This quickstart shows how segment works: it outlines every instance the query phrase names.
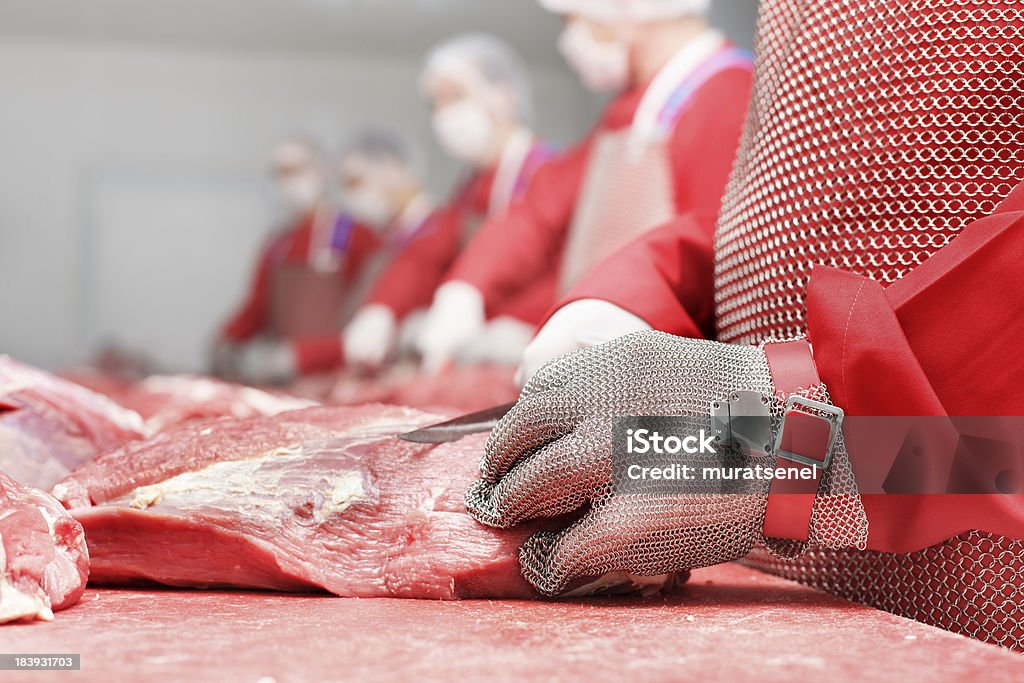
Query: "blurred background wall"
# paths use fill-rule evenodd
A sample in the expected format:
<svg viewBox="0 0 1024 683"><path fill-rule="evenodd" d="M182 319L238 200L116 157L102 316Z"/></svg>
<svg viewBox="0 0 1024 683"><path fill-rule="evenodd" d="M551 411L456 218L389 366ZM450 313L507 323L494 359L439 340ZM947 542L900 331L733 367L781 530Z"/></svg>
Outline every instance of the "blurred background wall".
<svg viewBox="0 0 1024 683"><path fill-rule="evenodd" d="M420 142L429 156L429 184L438 197L445 196L458 171L433 145L427 109L416 87L422 57L432 44L456 32L486 29L511 41L529 61L535 82L538 132L564 145L581 136L593 122L601 103L583 91L553 47L561 24L529 0L178 0L172 3L109 0L0 0L0 352L53 369L86 360L102 345L110 343L149 354L167 371L201 370L210 333L243 293L257 247L274 224L275 208L266 178L267 152L276 139L295 131L307 132L334 148L351 128L366 122L403 128ZM757 0L719 0L714 21L740 43L750 46Z"/></svg>

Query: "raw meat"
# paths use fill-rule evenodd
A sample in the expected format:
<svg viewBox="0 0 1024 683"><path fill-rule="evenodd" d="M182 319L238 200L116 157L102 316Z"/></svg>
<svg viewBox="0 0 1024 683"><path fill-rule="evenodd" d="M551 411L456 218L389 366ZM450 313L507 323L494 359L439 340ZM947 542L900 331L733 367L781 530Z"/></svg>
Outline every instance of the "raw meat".
<svg viewBox="0 0 1024 683"><path fill-rule="evenodd" d="M103 395L113 398L122 391L137 382L153 374L154 362L144 354L115 346L108 346L99 350L87 364L75 366L59 373L60 377L72 381Z"/></svg>
<svg viewBox="0 0 1024 683"><path fill-rule="evenodd" d="M236 417L240 418L274 414L318 405L318 401L282 393L275 393L255 388L225 382L212 378L187 375L155 375L131 381L97 368L81 367L63 373L62 377L106 396L119 405L139 413L152 434L191 421L222 417Z"/></svg>
<svg viewBox="0 0 1024 683"><path fill-rule="evenodd" d="M347 373L341 369L327 372L305 375L297 379L286 387L286 393L290 396L307 399L319 403L324 403L333 390Z"/></svg>
<svg viewBox="0 0 1024 683"><path fill-rule="evenodd" d="M61 379L67 380L84 387L96 393L106 396L119 403L117 397L128 389L141 378L128 379L90 366L80 366L61 371L58 375Z"/></svg>
<svg viewBox="0 0 1024 683"><path fill-rule="evenodd" d="M467 413L516 400L519 393L513 382L514 368L498 365L474 365L463 367L454 367L437 374L421 373L407 366L398 367L379 377L365 378L351 376L340 378L324 401L332 405L359 405L375 402L406 406L428 410L439 410Z"/></svg>
<svg viewBox="0 0 1024 683"><path fill-rule="evenodd" d="M515 368L499 365L481 364L471 366L451 368L437 375L420 375L396 387L389 402L395 404L430 409L444 408L462 413L467 413L514 401L518 398L519 392L514 382Z"/></svg>
<svg viewBox="0 0 1024 683"><path fill-rule="evenodd" d="M323 400L325 404L336 406L355 406L376 403L389 403L396 387L414 377L416 373L412 368L401 366L380 374L372 376L363 376L356 374L342 374L324 395Z"/></svg>
<svg viewBox="0 0 1024 683"><path fill-rule="evenodd" d="M0 412L0 470L24 485L47 489L76 467L90 460L98 453L130 440L140 439L147 435L145 425L137 414L117 405L107 398L75 384L0 355L0 403L7 408Z"/></svg>
<svg viewBox="0 0 1024 683"><path fill-rule="evenodd" d="M121 391L115 398L117 402L139 413L154 433L191 421L220 417L244 418L265 415L271 415L317 405L314 401L272 394L259 389L227 383L209 378L183 376L152 376Z"/></svg>
<svg viewBox="0 0 1024 683"><path fill-rule="evenodd" d="M315 408L269 417L192 424L104 454L55 487L54 493L84 525L92 557L93 581L118 584L147 580L175 586L227 586L287 590L325 589L342 596L419 598L532 597L536 595L519 573L518 546L536 526L502 532L478 524L464 512L463 492L476 476L484 435L437 447L408 444L392 435L444 418L404 408L367 405L360 408Z"/></svg>
<svg viewBox="0 0 1024 683"><path fill-rule="evenodd" d="M71 606L78 601L84 590L89 573L89 561L82 526L71 517L54 498L40 490L24 487L0 472L0 623L22 620L52 620L54 611Z"/></svg>

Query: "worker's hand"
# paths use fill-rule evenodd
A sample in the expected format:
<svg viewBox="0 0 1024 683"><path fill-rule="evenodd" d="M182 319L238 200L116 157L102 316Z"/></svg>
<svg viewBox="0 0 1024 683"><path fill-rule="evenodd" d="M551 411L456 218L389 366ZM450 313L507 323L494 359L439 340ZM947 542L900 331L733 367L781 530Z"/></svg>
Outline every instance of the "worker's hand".
<svg viewBox="0 0 1024 683"><path fill-rule="evenodd" d="M345 358L347 365L372 369L379 369L393 353L398 333L398 325L394 314L389 307L377 304L371 304L361 308L343 332Z"/></svg>
<svg viewBox="0 0 1024 683"><path fill-rule="evenodd" d="M586 509L586 513L561 532L540 532L529 539L520 552L523 575L541 592L548 595L560 593L576 581L617 571L650 576L707 566L743 557L760 539L769 481L741 481L737 490L721 494L719 486L697 482L683 490L663 481L629 482L627 487L613 466L612 424L617 416L681 416L687 431L696 435L702 427L710 431L711 404L740 391L756 391L768 400L775 415L781 414L764 352L758 348L684 339L657 332L641 332L558 358L538 371L526 386L516 407L495 427L486 445L480 479L466 494L469 513L485 524L506 528L534 518L553 517ZM774 456L725 452L735 466L775 466ZM723 454L701 453L678 456L698 471L722 464Z"/></svg>
<svg viewBox="0 0 1024 683"><path fill-rule="evenodd" d="M526 348L516 376L516 382L520 387L524 386L542 366L556 357L569 352L607 342L630 333L653 329L647 322L635 315L609 302L596 299L582 299L567 304L555 312Z"/></svg>
<svg viewBox="0 0 1024 683"><path fill-rule="evenodd" d="M241 348L239 344L223 339L218 339L215 343L212 350L210 361L210 370L211 374L217 377L228 380L235 380L238 374L237 367Z"/></svg>
<svg viewBox="0 0 1024 683"><path fill-rule="evenodd" d="M422 357L424 368L431 372L437 372L454 359L460 350L480 334L485 327L485 304L482 294L474 287L465 282L453 281L441 286L435 294L434 301L416 343L417 349Z"/></svg>
<svg viewBox="0 0 1024 683"><path fill-rule="evenodd" d="M254 385L282 385L293 381L298 375L298 361L293 346L287 342L259 340L246 344L240 352L237 365L238 381Z"/></svg>
<svg viewBox="0 0 1024 683"><path fill-rule="evenodd" d="M461 364L469 365L485 363L498 364L508 366L515 366L521 361L524 351L532 338L535 326L509 316L502 316L486 322L485 327L475 339L460 350L457 360Z"/></svg>

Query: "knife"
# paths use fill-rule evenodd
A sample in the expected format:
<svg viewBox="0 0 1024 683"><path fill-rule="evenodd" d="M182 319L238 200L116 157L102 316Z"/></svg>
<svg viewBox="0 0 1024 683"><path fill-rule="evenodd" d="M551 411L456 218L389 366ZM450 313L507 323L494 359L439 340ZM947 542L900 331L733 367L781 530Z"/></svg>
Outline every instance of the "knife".
<svg viewBox="0 0 1024 683"><path fill-rule="evenodd" d="M415 443L434 444L451 443L473 434L489 432L517 403L512 402L469 414L450 420L415 430L398 436L402 440Z"/></svg>

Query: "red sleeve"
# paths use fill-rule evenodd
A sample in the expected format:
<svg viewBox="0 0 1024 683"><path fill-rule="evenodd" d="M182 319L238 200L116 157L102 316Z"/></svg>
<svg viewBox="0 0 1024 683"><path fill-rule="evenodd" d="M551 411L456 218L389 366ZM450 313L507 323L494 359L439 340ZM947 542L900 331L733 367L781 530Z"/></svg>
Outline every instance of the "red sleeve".
<svg viewBox="0 0 1024 683"><path fill-rule="evenodd" d="M886 289L861 277L824 267L814 269L808 287L808 326L817 365L835 400L852 414L1024 415L1024 391L1019 380L1024 374L1024 355L1008 351L1018 347L1024 325L1024 278L1020 278L1020 263L1024 253L1024 185L1019 186L994 214L971 224L959 236L902 279ZM888 397L874 391L863 378L882 378L881 368L898 369L919 380ZM870 313L884 318L888 325L875 331L864 316ZM910 403L915 412L892 412L906 409L906 397L924 397ZM916 412L931 406L934 412Z"/></svg>
<svg viewBox="0 0 1024 683"><path fill-rule="evenodd" d="M656 329L687 337L707 336L713 331L713 234L722 199L734 162L746 116L753 76L745 69L730 69L714 77L700 89L690 107L677 122L670 149L675 185L677 218L645 234L589 272L555 308L585 297L607 300L639 316Z"/></svg>
<svg viewBox="0 0 1024 683"><path fill-rule="evenodd" d="M592 298L608 301L642 318L655 329L686 337L700 338L713 333L713 215L690 215L682 216L640 237L590 271L555 308L580 299Z"/></svg>
<svg viewBox="0 0 1024 683"><path fill-rule="evenodd" d="M738 150L746 116L752 87L752 72L734 67L716 75L700 88L689 107L676 124L671 141L671 158L675 183L677 214L696 213L717 216Z"/></svg>
<svg viewBox="0 0 1024 683"><path fill-rule="evenodd" d="M288 341L292 347L297 363L299 374L306 375L327 372L341 367L344 363L343 339L341 334L303 338Z"/></svg>
<svg viewBox="0 0 1024 683"><path fill-rule="evenodd" d="M441 283L457 254L460 246L461 222L458 212L449 209L436 212L430 219L430 224L402 250L396 256L375 282L365 303L388 306L399 320L417 309L428 307L432 300L434 292Z"/></svg>
<svg viewBox="0 0 1024 683"><path fill-rule="evenodd" d="M271 240L262 248L257 267L244 303L222 328L221 337L225 340L233 342L244 342L256 336L265 329L268 323L270 265L275 242Z"/></svg>
<svg viewBox="0 0 1024 683"><path fill-rule="evenodd" d="M561 252L581 186L590 145L589 140L540 168L535 175L526 192L506 214L487 221L460 256L445 279L465 281L477 287L483 294L489 305L504 300L531 282L551 266Z"/></svg>
<svg viewBox="0 0 1024 683"><path fill-rule="evenodd" d="M343 275L345 282L350 284L358 282L363 270L371 261L381 247L381 239L375 231L357 224L353 228L353 233L346 254Z"/></svg>
<svg viewBox="0 0 1024 683"><path fill-rule="evenodd" d="M807 303L809 338L813 346L815 364L834 401L852 416L1024 415L1024 356L1016 352L1024 332L1024 280L1018 272L1024 251L1024 184L991 216L973 223L962 234L897 283L886 288L866 278L826 267L815 268L809 281ZM869 548L894 552L914 550L974 529L1024 539L1024 497L1008 495L863 495L869 521ZM861 452L855 439L846 441L854 464L867 458L894 460L896 452Z"/></svg>

